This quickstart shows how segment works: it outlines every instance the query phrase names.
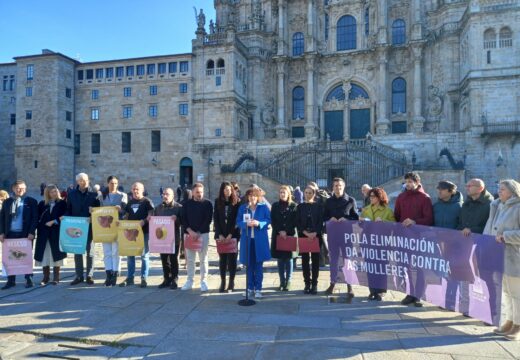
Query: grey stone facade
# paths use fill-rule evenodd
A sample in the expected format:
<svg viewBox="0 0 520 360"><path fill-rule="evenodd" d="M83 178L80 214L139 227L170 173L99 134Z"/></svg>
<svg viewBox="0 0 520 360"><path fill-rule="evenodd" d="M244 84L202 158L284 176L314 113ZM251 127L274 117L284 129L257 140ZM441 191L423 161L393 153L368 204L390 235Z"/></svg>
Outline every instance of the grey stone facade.
<svg viewBox="0 0 520 360"><path fill-rule="evenodd" d="M2 91L0 113L2 124L7 123L16 105L16 124L12 132L3 131L0 157L3 167L12 170L4 173L0 182L24 176L34 187L42 181L68 185L76 172L85 171L101 184L109 174L119 175L127 189L132 181L142 180L153 193L163 186L202 179L210 185L212 196L216 194L223 166L239 165L236 161L249 154L254 157L274 155L306 141L363 139L369 131L373 140L402 151L410 164L418 168L452 168L462 161L468 177L477 176L492 184L502 177L520 177L519 168L514 160L520 152L517 140L520 128L520 0L427 1L411 0L324 1L253 0L247 1L215 0L217 18L207 23L204 16L198 14L191 54L80 63L57 53L18 57L15 63L0 65L0 77L16 74L16 91ZM131 133L131 152L123 152L123 132ZM159 131L160 140L160 151L152 151L152 131ZM92 154L93 135L99 134L100 154ZM34 65L34 80L25 80L28 64ZM25 120L25 111L33 108L33 120ZM26 97L26 88L33 83L33 97ZM131 106L132 118L122 116L127 106ZM64 111L72 111L72 121L65 120ZM150 116L150 108L157 105L157 116ZM112 68L114 73L109 82L106 68ZM180 83L187 84L187 92L180 93ZM157 86L157 95L150 95L150 86ZM187 115L180 115L180 105L187 107ZM31 138L24 137L29 125L33 134ZM188 62L188 68L180 71L180 62ZM439 156L444 148L450 151L448 157ZM144 74L136 74L139 65L144 65ZM98 109L98 119L92 120L92 111ZM66 139L66 129L72 130L72 139ZM65 97L65 90L71 88L72 98ZM131 96L124 96L126 86L131 88ZM166 72L159 74L160 64L165 64ZM152 75L147 71L150 64L156 67ZM117 67L123 67L123 74L116 75ZM74 138L79 141L74 156ZM127 67L133 67L132 76L127 74ZM296 96L303 88L303 98Z"/></svg>

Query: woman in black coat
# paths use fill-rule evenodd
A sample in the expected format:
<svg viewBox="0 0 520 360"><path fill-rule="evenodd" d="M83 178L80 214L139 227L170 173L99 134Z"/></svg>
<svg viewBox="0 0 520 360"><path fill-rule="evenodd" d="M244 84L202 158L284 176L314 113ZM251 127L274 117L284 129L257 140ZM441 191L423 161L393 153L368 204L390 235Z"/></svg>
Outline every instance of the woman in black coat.
<svg viewBox="0 0 520 360"><path fill-rule="evenodd" d="M298 236L312 238L317 237L321 248L323 241L323 207L321 202L317 202L316 195L316 190L312 187L308 186L304 192L304 198L305 202L299 205L297 209L297 218ZM319 268L320 252L314 253L300 253L302 260L302 266L305 285L304 293L309 294L317 294L317 288L319 272ZM312 276L311 278L310 261L312 259Z"/></svg>
<svg viewBox="0 0 520 360"><path fill-rule="evenodd" d="M55 285L59 283L60 279L60 267L63 266L63 259L67 257L66 253L60 251L59 242L60 219L65 213L67 209L66 201L62 200L58 188L54 185L48 185L44 191L44 200L41 201L38 206L39 217L35 247L34 257L37 266L42 266L43 270L43 278L40 285L46 285L50 280L50 267L53 266L53 280L51 284Z"/></svg>
<svg viewBox="0 0 520 360"><path fill-rule="evenodd" d="M293 270L293 259L297 254L296 252L286 251L281 251L277 250L277 236L289 236L293 237L296 233L296 213L297 205L292 199L292 192L288 186L282 185L279 190L279 200L272 205L271 210L271 223L272 229L271 252L271 256L277 259L280 282L279 291L289 291L291 286L291 282Z"/></svg>
<svg viewBox="0 0 520 360"><path fill-rule="evenodd" d="M214 212L213 216L215 241L228 241L234 238L237 242L237 250L240 237L240 230L237 226L236 222L238 210L240 205L240 200L230 182L223 182L220 187L219 196L215 201ZM221 281L219 289L221 293L226 291L226 268L230 274L227 291L234 291L234 281L237 268L237 253L224 253L219 255L219 266Z"/></svg>

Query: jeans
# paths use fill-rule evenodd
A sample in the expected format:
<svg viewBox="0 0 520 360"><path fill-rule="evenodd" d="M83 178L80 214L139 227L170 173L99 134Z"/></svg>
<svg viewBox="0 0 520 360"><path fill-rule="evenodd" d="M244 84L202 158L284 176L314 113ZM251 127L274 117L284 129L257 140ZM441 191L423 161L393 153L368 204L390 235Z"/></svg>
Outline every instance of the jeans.
<svg viewBox="0 0 520 360"><path fill-rule="evenodd" d="M149 244L148 246L149 235L144 233L144 247L143 252L141 256L141 278L147 279L149 272ZM135 256L128 256L127 259L128 274L127 278L133 278L135 274Z"/></svg>
<svg viewBox="0 0 520 360"><path fill-rule="evenodd" d="M260 291L262 290L263 274L263 261L257 262L256 260L256 256L254 243L254 239L249 239L250 243L248 245L249 255L249 259L247 269L248 281L247 286L248 290L253 290Z"/></svg>
<svg viewBox="0 0 520 360"><path fill-rule="evenodd" d="M292 279L293 267L293 261L292 257L287 259L277 259L279 277L280 279L280 283L282 286Z"/></svg>
<svg viewBox="0 0 520 360"><path fill-rule="evenodd" d="M92 239L90 235L86 245L86 277L93 277L94 267L94 250L92 246ZM77 278L83 278L84 267L83 256L82 254L74 254L75 272Z"/></svg>

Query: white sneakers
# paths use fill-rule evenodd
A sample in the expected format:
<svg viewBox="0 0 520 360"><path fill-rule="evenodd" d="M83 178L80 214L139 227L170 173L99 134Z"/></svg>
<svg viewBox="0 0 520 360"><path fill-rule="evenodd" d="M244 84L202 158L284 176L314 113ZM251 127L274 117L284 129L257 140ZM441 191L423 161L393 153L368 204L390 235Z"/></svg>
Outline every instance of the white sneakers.
<svg viewBox="0 0 520 360"><path fill-rule="evenodd" d="M200 291L203 292L207 292L208 290L208 286L206 281L202 281L200 285Z"/></svg>
<svg viewBox="0 0 520 360"><path fill-rule="evenodd" d="M191 290L193 286L193 282L192 281L188 281L182 286L181 290Z"/></svg>
<svg viewBox="0 0 520 360"><path fill-rule="evenodd" d="M254 295L256 299L261 299L263 297L261 291L257 290L256 292L255 290L255 295Z"/></svg>
<svg viewBox="0 0 520 360"><path fill-rule="evenodd" d="M254 296L254 291L252 290L247 290L247 294L249 298L250 296L250 298ZM246 292L244 292L243 295L243 297L246 297Z"/></svg>

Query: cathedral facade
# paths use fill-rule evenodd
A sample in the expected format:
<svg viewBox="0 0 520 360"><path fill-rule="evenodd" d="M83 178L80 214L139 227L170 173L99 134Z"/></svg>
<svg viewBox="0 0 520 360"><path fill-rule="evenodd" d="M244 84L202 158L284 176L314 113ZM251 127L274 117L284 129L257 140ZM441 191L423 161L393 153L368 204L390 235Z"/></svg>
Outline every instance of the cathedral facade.
<svg viewBox="0 0 520 360"><path fill-rule="evenodd" d="M278 183L288 178L263 172L271 163L284 164L281 158L303 161L292 155L309 144L355 144L370 139L381 154L401 154L409 168L427 169L447 168L465 170L467 177L479 177L491 184L504 177L520 177L515 159L520 153L517 137L520 133L520 0L215 0L216 19L206 19L203 10L195 11L195 33L191 53L83 63L47 49L38 55L14 57L15 63L0 64L0 76L3 80L0 114L2 125L0 162L4 170L0 181L4 186L16 177L27 179L31 186L53 182L63 186L72 183L74 173L85 171L101 184L107 175L118 175L125 184L141 179L152 193L165 186L204 181L215 195L221 178L232 179L234 174L258 172ZM349 176L341 171L341 160L330 166L315 157L314 174L299 179L323 178L321 184L326 186L331 174ZM329 166L323 174L317 168Z"/></svg>

